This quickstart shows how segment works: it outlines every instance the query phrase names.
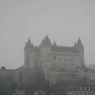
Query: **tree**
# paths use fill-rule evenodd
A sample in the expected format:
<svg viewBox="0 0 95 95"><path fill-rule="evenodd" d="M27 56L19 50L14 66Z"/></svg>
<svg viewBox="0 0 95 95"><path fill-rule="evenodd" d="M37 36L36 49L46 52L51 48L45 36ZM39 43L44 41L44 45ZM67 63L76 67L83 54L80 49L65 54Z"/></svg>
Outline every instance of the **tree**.
<svg viewBox="0 0 95 95"><path fill-rule="evenodd" d="M17 88L17 84L13 82L10 87L10 90L14 93Z"/></svg>
<svg viewBox="0 0 95 95"><path fill-rule="evenodd" d="M51 90L50 82L48 81L46 81L44 87L44 89L42 89L48 93L46 94L50 94Z"/></svg>
<svg viewBox="0 0 95 95"><path fill-rule="evenodd" d="M21 86L22 78L22 72L20 70L19 75L19 82Z"/></svg>
<svg viewBox="0 0 95 95"><path fill-rule="evenodd" d="M5 70L7 69L3 66L2 65L1 69Z"/></svg>

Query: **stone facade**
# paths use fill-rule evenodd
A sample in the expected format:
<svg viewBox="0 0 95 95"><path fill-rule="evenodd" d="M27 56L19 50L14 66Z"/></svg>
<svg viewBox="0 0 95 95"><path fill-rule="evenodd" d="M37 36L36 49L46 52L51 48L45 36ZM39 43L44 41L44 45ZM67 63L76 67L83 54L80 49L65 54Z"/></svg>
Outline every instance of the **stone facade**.
<svg viewBox="0 0 95 95"><path fill-rule="evenodd" d="M84 48L82 43L79 37L77 43L73 44L75 45L71 47L63 46L58 46L54 40L54 42L52 45L51 42L47 35L46 36L42 41L42 42L38 47L33 45L30 40L29 38L26 44L25 42L24 53L24 64L23 66L19 68L14 70L0 69L0 75L2 78L8 76L10 76L12 81L19 83L29 83L29 84L34 82L35 81L35 77L39 75L39 71L40 69L40 74L44 74L45 75L45 79L49 81L51 85L53 85L63 80L63 81L67 80L68 82L69 80L72 81L81 80L85 78L89 83L90 81L95 82L95 73L93 73L88 69L86 68L84 58Z"/></svg>
<svg viewBox="0 0 95 95"><path fill-rule="evenodd" d="M23 67L26 68L30 69L43 68L52 69L54 68L66 71L75 71L79 68L83 69L82 68L83 64L85 67L84 56L84 48L82 43L79 37L79 40L78 38L77 44L76 44L73 46L72 47L58 46L55 41L54 41L53 45L52 45L50 40L46 34L46 37L43 39L41 44L37 47L38 46L33 46L33 43L32 45L30 40L29 38L26 44L25 43L24 52L24 63Z"/></svg>

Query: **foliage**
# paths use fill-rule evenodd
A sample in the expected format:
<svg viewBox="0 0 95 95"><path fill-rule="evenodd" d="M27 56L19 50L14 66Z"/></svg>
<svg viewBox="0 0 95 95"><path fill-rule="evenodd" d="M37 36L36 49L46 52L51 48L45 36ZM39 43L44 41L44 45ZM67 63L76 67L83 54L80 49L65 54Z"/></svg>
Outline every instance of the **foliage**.
<svg viewBox="0 0 95 95"><path fill-rule="evenodd" d="M1 68L1 69L5 70L6 69L3 65Z"/></svg>
<svg viewBox="0 0 95 95"><path fill-rule="evenodd" d="M11 81L10 78L11 80L10 76L6 75L2 77L0 75L0 95L7 95L10 91L10 83L12 83L8 81Z"/></svg>
<svg viewBox="0 0 95 95"><path fill-rule="evenodd" d="M57 83L52 87L52 91L55 92L63 92L65 95L68 90L68 87L72 86L78 83L75 81L62 81Z"/></svg>
<svg viewBox="0 0 95 95"><path fill-rule="evenodd" d="M28 95L32 94L31 95L37 90L43 90L47 92L48 93L52 92L51 91L51 89L49 81L46 81L45 79L44 72L42 70L38 70L40 71L36 72L36 74L34 73L31 75L28 74L27 77L28 75L28 82L26 83L21 83L21 84L18 88L18 89L22 89L25 90L26 94Z"/></svg>
<svg viewBox="0 0 95 95"><path fill-rule="evenodd" d="M10 91L9 87L4 85L0 85L0 95L7 95Z"/></svg>
<svg viewBox="0 0 95 95"><path fill-rule="evenodd" d="M50 92L63 92L65 95L68 90L68 86L69 87L78 83L83 84L81 83L86 83L86 79L88 78L85 78L81 81L62 81L58 83L57 83L53 86L51 88L49 81L47 81L45 80L44 71L40 70L39 71L31 74L27 73L27 82L25 83L22 82L22 73L20 70L19 75L19 81L20 85L16 85L18 84L11 81L13 81L13 76L11 75L7 75L2 77L4 78L0 77L0 95L7 95L8 92L11 91L14 93L15 90L17 89L21 90L25 90L26 94L27 95L31 95L37 90L43 90L47 92L47 94L50 94Z"/></svg>
<svg viewBox="0 0 95 95"><path fill-rule="evenodd" d="M50 82L48 81L46 81L44 87L44 89L42 89L48 93L46 94L50 94L50 93L52 89L50 85Z"/></svg>
<svg viewBox="0 0 95 95"><path fill-rule="evenodd" d="M19 82L21 85L22 79L22 72L20 70L19 75Z"/></svg>
<svg viewBox="0 0 95 95"><path fill-rule="evenodd" d="M10 87L10 90L14 93L17 88L17 83L13 82Z"/></svg>
<svg viewBox="0 0 95 95"><path fill-rule="evenodd" d="M7 95L8 93L9 92L1 91L0 90L0 95Z"/></svg>

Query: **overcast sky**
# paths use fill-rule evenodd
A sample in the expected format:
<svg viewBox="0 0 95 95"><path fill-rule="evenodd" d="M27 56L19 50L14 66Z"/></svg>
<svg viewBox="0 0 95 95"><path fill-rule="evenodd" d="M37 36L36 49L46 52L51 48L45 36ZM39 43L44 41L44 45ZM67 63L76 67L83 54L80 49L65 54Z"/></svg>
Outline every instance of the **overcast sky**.
<svg viewBox="0 0 95 95"><path fill-rule="evenodd" d="M0 67L3 66L4 66L8 69L15 69L21 67L24 63L24 51L25 41L27 41L29 37L31 41L35 46L40 44L42 40L46 35L47 34L51 40L52 44L54 40L55 40L58 45L69 46L73 46L76 41L77 43L77 41L80 36L82 42L84 46L85 62L87 64L95 64L95 0L0 0Z"/></svg>

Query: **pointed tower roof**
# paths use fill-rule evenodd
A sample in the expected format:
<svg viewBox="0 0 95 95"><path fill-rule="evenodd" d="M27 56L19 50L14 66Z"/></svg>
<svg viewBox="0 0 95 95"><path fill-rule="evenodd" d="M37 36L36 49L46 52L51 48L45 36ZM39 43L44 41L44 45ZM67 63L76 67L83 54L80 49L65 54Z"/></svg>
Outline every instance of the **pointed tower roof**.
<svg viewBox="0 0 95 95"><path fill-rule="evenodd" d="M53 46L57 46L55 41L54 39Z"/></svg>
<svg viewBox="0 0 95 95"><path fill-rule="evenodd" d="M51 42L47 35L46 34L46 38L45 36L44 39L42 41L41 45L51 45Z"/></svg>
<svg viewBox="0 0 95 95"><path fill-rule="evenodd" d="M77 45L75 41L74 47L78 46Z"/></svg>
<svg viewBox="0 0 95 95"><path fill-rule="evenodd" d="M77 42L77 47L84 47L82 43L80 37Z"/></svg>
<svg viewBox="0 0 95 95"><path fill-rule="evenodd" d="M32 42L31 46L33 49L34 46Z"/></svg>
<svg viewBox="0 0 95 95"><path fill-rule="evenodd" d="M29 38L25 46L25 47L30 48L31 48L31 42Z"/></svg>

